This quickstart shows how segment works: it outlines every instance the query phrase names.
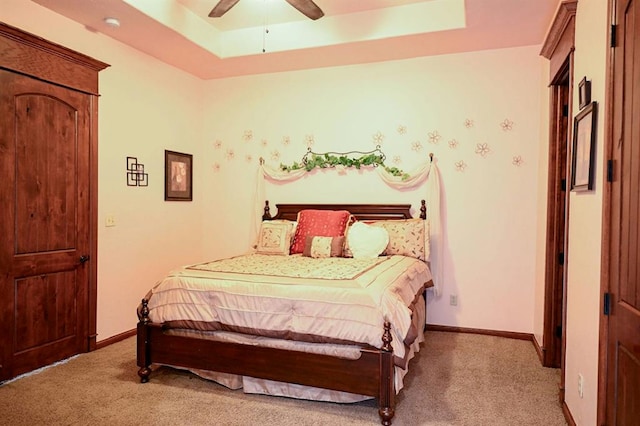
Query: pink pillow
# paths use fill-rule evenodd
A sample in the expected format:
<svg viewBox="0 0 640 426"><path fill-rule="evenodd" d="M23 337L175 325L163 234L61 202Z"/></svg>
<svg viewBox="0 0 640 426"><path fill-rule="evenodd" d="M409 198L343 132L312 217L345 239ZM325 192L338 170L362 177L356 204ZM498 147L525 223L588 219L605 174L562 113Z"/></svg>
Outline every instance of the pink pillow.
<svg viewBox="0 0 640 426"><path fill-rule="evenodd" d="M345 210L336 211L328 210L301 210L298 215L298 223L290 252L292 254L303 253L305 246L307 236L337 237L344 236L346 228L351 216L349 212Z"/></svg>

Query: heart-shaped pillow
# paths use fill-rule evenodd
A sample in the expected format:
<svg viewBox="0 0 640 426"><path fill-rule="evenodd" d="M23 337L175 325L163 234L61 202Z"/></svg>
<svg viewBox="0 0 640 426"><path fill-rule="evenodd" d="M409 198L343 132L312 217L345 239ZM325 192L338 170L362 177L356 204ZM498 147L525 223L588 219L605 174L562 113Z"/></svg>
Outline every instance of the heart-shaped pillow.
<svg viewBox="0 0 640 426"><path fill-rule="evenodd" d="M371 226L361 222L355 222L349 229L347 237L348 242L348 246L353 255L353 258L359 259L368 258L373 258L377 257L384 252L389 241L389 236L387 230L383 228Z"/></svg>

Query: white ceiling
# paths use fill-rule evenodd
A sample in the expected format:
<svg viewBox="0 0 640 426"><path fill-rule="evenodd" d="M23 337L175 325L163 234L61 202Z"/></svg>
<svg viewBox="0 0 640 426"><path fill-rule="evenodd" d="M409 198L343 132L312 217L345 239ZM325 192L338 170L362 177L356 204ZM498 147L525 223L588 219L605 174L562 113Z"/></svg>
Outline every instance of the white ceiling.
<svg viewBox="0 0 640 426"><path fill-rule="evenodd" d="M196 76L205 79L392 60L432 55L541 44L560 0L314 0L326 15L316 21L309 20L284 0L242 0L221 18L207 17L218 0L31 0L79 23L93 31L100 32ZM121 22L117 29L104 24L105 17L115 17Z"/></svg>

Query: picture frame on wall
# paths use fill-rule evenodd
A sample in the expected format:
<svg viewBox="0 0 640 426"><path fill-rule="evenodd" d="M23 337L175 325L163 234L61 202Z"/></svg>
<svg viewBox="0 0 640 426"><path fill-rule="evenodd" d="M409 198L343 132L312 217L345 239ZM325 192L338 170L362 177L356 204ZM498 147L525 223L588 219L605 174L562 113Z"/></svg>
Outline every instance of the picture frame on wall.
<svg viewBox="0 0 640 426"><path fill-rule="evenodd" d="M591 81L587 80L585 75L579 84L579 108L582 109L586 107L587 105L591 103Z"/></svg>
<svg viewBox="0 0 640 426"><path fill-rule="evenodd" d="M192 193L193 185L192 180L193 174L192 155L173 151L165 150L165 201L192 201Z"/></svg>
<svg viewBox="0 0 640 426"><path fill-rule="evenodd" d="M574 118L573 140L571 191L588 191L593 189L595 149L597 125L597 102L592 102Z"/></svg>

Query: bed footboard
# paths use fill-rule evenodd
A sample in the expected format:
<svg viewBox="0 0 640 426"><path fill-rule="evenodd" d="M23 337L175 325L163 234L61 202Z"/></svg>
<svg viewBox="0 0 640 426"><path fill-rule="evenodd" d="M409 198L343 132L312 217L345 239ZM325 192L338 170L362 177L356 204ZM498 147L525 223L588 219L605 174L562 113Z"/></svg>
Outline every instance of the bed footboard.
<svg viewBox="0 0 640 426"><path fill-rule="evenodd" d="M142 383L148 382L152 371L150 367L155 363L187 368L202 369L317 387L371 396L378 399L379 414L382 425L390 425L395 412L394 358L391 343L390 323L385 321L383 335L383 346L380 350L372 347L362 347L360 358L354 360L337 358L325 355L254 346L167 334L161 324L152 323L149 318L148 300L143 299L140 311L140 318L137 328L137 356L138 374Z"/></svg>

